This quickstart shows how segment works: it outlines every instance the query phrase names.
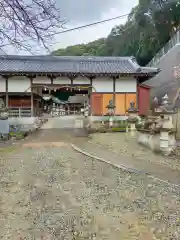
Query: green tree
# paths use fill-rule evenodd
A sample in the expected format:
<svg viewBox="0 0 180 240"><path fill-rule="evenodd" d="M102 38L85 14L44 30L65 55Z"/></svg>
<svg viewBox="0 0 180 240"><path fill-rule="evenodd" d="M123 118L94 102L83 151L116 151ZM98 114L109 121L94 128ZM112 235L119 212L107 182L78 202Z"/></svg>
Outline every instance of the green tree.
<svg viewBox="0 0 180 240"><path fill-rule="evenodd" d="M140 65L146 65L161 48L172 36L179 28L180 24L180 0L178 1L171 0L167 1L161 0L140 0L138 5L132 9L131 13L129 14L127 22L123 25L113 27L110 33L106 38L102 38L87 44L81 44L73 46L68 47L65 49L59 49L52 54L59 55L64 55L87 56L91 55L100 56L135 56L137 60Z"/></svg>

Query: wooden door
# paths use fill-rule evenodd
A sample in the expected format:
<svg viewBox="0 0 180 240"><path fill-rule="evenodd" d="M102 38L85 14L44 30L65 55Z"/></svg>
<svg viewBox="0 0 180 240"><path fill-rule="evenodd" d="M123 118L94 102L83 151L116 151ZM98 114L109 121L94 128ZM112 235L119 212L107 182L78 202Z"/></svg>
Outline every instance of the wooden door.
<svg viewBox="0 0 180 240"><path fill-rule="evenodd" d="M103 111L102 112L103 101L102 94L100 94L92 93L91 98L91 111L92 115L97 116L101 116Z"/></svg>

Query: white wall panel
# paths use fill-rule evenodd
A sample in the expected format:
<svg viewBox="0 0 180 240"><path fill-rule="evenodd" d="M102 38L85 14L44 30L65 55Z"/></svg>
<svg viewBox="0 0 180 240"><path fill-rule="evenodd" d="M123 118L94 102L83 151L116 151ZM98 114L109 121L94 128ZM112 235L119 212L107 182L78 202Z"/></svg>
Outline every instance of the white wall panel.
<svg viewBox="0 0 180 240"><path fill-rule="evenodd" d="M51 79L47 77L37 77L33 79L33 84L51 84Z"/></svg>
<svg viewBox="0 0 180 240"><path fill-rule="evenodd" d="M105 77L107 78L103 77L98 77L100 78L96 78L92 80L92 86L96 89L94 90L93 88L93 92L95 92L95 90L98 92L113 92L113 79L111 78Z"/></svg>
<svg viewBox="0 0 180 240"><path fill-rule="evenodd" d="M116 79L115 90L117 92L135 92L137 91L136 87L137 81L135 78L131 78L126 77L122 78Z"/></svg>
<svg viewBox="0 0 180 240"><path fill-rule="evenodd" d="M12 77L8 79L8 92L25 92L25 91L29 92L31 91L30 86L31 86L30 81L30 79L26 77L20 76L15 76L17 77Z"/></svg>
<svg viewBox="0 0 180 240"><path fill-rule="evenodd" d="M0 92L5 92L6 90L6 86L5 79L1 77L0 78Z"/></svg>
<svg viewBox="0 0 180 240"><path fill-rule="evenodd" d="M85 77L78 77L74 79L73 80L73 84L90 84L90 79L89 79Z"/></svg>
<svg viewBox="0 0 180 240"><path fill-rule="evenodd" d="M53 84L71 84L71 80L69 78L65 77L58 77L54 79L53 80Z"/></svg>

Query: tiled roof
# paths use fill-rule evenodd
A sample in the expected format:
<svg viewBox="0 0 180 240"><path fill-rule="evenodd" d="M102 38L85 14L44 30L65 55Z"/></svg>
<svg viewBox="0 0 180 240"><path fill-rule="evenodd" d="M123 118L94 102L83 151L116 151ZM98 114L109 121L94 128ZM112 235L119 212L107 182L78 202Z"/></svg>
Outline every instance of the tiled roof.
<svg viewBox="0 0 180 240"><path fill-rule="evenodd" d="M80 57L74 56L26 56L8 55L4 56L0 55L0 73L61 73L70 73L74 74L78 73L85 74L143 74L155 74L160 71L156 68L140 67L137 63L133 57L96 57L84 56Z"/></svg>

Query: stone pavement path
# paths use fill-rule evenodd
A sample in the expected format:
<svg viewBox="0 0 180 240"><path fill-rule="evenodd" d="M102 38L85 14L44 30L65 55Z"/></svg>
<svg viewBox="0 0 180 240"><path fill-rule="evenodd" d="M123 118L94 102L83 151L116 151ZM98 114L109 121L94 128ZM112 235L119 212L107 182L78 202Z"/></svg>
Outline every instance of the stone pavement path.
<svg viewBox="0 0 180 240"><path fill-rule="evenodd" d="M74 127L75 119L79 116L73 115L66 115L64 116L60 116L49 118L49 121L45 123L42 127L42 129L53 129L51 128L58 129L73 129Z"/></svg>
<svg viewBox="0 0 180 240"><path fill-rule="evenodd" d="M143 161L147 163L152 163L159 164L160 166L164 165L170 167L171 169L180 170L180 156L171 156L165 157L161 155L153 154L152 151L151 151L144 147L138 144L137 145L137 141L135 137L133 138L129 136L129 133L106 133L104 134L93 134L92 137L91 142L92 142L103 148L107 149L118 154L122 156L134 157L135 160Z"/></svg>
<svg viewBox="0 0 180 240"><path fill-rule="evenodd" d="M105 160L106 161L113 163L111 164L122 166L123 168L127 168L131 173L131 171L136 173L137 172L148 174L160 179L160 180L175 184L175 185L179 185L179 189L180 187L180 170L171 169L171 168L165 165L159 165L159 164L146 161L144 161L141 159L137 159L134 155L130 156L122 156L119 154L97 144L90 140L90 141L81 142L75 145L85 152L89 153L95 157L99 157ZM152 154L148 157L157 157Z"/></svg>
<svg viewBox="0 0 180 240"><path fill-rule="evenodd" d="M114 164L121 165L136 171L141 171L145 173L148 173L152 175L165 181L168 181L174 184L180 185L180 157L166 157L159 155L154 154L149 150L137 144L136 139L130 137L125 133L110 133L106 134L93 134L91 139L87 141L82 142L75 145L86 152L91 154L102 158L113 163Z"/></svg>
<svg viewBox="0 0 180 240"><path fill-rule="evenodd" d="M152 240L157 239L161 240L180 239L180 192L178 188L175 188L144 175L129 173L125 171L119 170L99 161L95 161L76 152L72 149L69 143L75 141L79 144L86 140L73 138L70 133L60 132L49 130L43 130L32 136L13 152L1 152L0 166L0 239L6 240L7 239L26 239L30 240L39 239L64 239L73 240L86 239L139 240Z"/></svg>

